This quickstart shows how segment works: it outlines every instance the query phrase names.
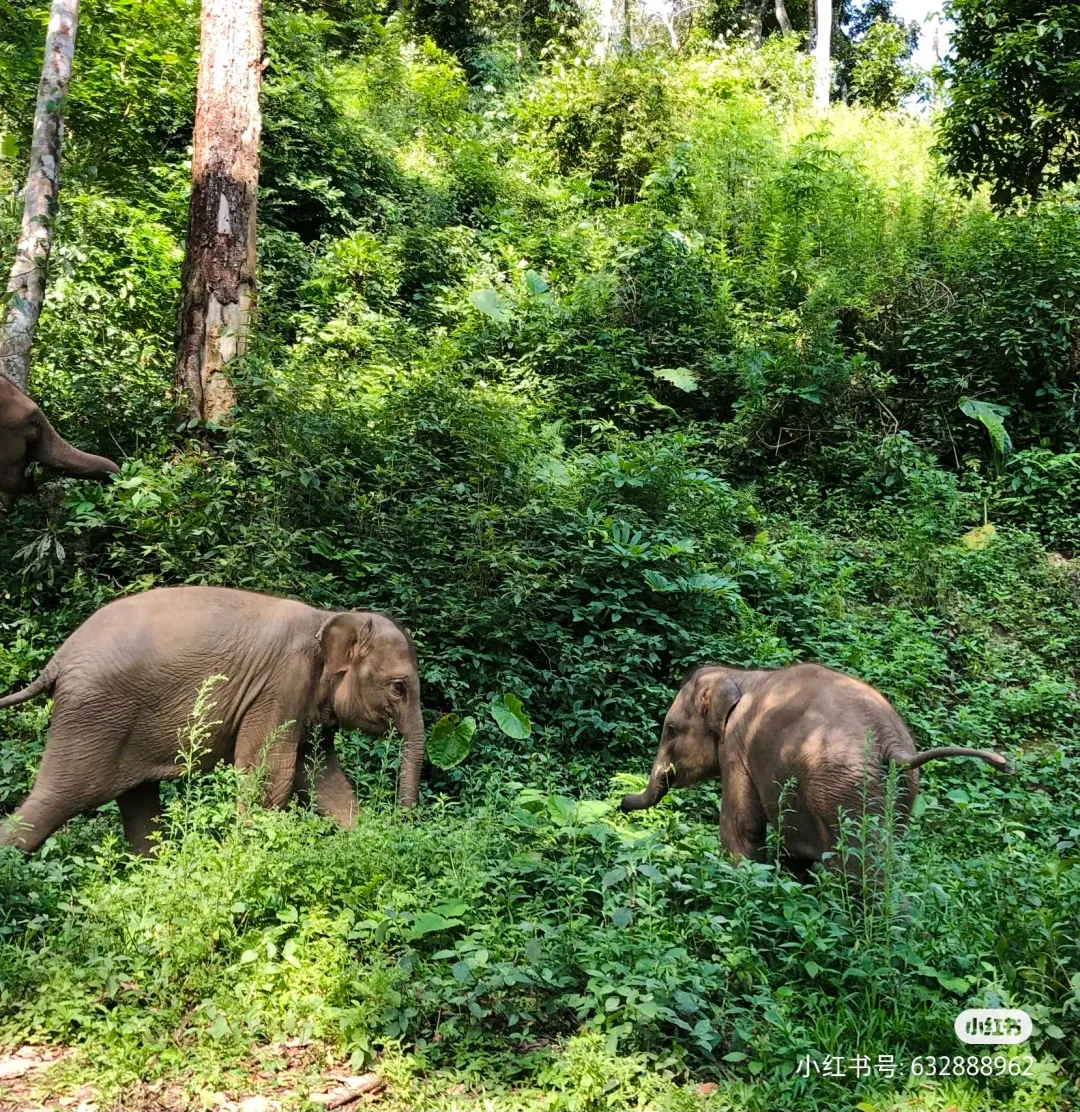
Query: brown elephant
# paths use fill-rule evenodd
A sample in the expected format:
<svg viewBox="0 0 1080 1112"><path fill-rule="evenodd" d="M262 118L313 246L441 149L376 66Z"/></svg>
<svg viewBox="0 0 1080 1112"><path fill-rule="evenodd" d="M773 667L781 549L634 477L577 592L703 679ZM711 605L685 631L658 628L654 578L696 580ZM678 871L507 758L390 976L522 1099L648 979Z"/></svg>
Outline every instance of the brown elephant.
<svg viewBox="0 0 1080 1112"><path fill-rule="evenodd" d="M97 479L119 472L119 467L107 458L81 452L70 445L58 434L36 404L5 375L0 374L0 493L12 498L35 491L34 480L25 474L29 464L34 461L70 476Z"/></svg>
<svg viewBox="0 0 1080 1112"><path fill-rule="evenodd" d="M158 781L178 776L178 734L188 720L199 684L215 674L228 677L213 688L215 722L200 768L227 760L246 770L265 763L264 804L283 807L295 791L310 791L319 810L350 826L357 810L356 797L333 753L332 738L339 726L380 736L392 720L405 741L397 802L406 808L415 805L424 753L424 733L416 655L408 631L377 612L328 612L292 600L237 590L194 586L158 589L116 600L95 613L66 640L40 675L27 689L0 699L0 709L51 691L54 701L48 741L32 792L0 831L0 842L31 851L70 818L116 798L131 847L142 853L160 812ZM305 784L305 756L315 751L318 769L314 785Z"/></svg>
<svg viewBox="0 0 1080 1112"><path fill-rule="evenodd" d="M665 716L660 744L645 792L626 795L620 805L624 812L652 807L670 788L690 786L718 776L723 782L719 837L733 857L764 861L767 829L778 822L783 786L794 780L793 794L785 799L780 838L786 865L800 877L838 844L840 810L859 818L865 797L868 811L880 814L884 807L888 764L901 767L894 816L902 827L918 792L918 767L931 759L974 756L1002 770L1007 762L998 753L964 748L940 748L917 753L908 730L890 703L868 684L815 664L801 664L776 670L746 671L722 665L703 665L689 675Z"/></svg>

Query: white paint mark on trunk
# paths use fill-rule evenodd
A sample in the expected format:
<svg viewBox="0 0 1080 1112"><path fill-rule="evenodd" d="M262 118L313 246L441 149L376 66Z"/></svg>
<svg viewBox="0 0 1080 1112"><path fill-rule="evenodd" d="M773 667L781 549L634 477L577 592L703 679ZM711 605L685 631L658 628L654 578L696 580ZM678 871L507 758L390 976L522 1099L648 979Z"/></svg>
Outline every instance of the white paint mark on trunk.
<svg viewBox="0 0 1080 1112"><path fill-rule="evenodd" d="M831 0L816 0L816 41L814 49L814 105L819 112L824 112L828 109L831 83L831 55L832 5Z"/></svg>
<svg viewBox="0 0 1080 1112"><path fill-rule="evenodd" d="M232 231L229 206L227 198L223 190L219 197L219 202L217 222L217 232L220 234L231 235Z"/></svg>

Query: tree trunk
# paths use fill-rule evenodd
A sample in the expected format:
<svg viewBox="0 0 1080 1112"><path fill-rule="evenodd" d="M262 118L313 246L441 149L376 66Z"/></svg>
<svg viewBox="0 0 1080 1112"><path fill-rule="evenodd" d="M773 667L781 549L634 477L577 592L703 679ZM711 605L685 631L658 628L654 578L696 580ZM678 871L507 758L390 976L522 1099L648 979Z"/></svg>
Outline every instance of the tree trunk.
<svg viewBox="0 0 1080 1112"><path fill-rule="evenodd" d="M816 28L816 40L814 48L814 104L819 113L827 110L829 102L831 74L832 0L816 0L817 9Z"/></svg>
<svg viewBox="0 0 1080 1112"><path fill-rule="evenodd" d="M46 274L52 239L53 221L57 208L64 105L71 73L78 16L78 0L53 0L47 32L44 61L38 90L20 236L7 288L9 297L0 336L0 371L25 391L28 385L31 349L44 298Z"/></svg>
<svg viewBox="0 0 1080 1112"><path fill-rule="evenodd" d="M775 15L782 35L785 36L792 34L792 26L787 12L785 0L775 0Z"/></svg>
<svg viewBox="0 0 1080 1112"><path fill-rule="evenodd" d="M201 14L201 42L192 161L193 179L178 328L176 378L181 410L188 420L221 425L227 420L236 397L225 370L230 360L244 355L255 295L256 269L256 212L261 124L259 100L262 65L262 0L203 0Z"/></svg>

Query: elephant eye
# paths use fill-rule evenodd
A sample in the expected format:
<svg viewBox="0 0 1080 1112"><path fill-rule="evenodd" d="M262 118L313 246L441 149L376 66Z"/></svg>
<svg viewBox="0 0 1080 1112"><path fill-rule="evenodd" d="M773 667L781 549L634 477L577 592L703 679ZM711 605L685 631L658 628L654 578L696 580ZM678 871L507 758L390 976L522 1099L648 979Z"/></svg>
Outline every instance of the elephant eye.
<svg viewBox="0 0 1080 1112"><path fill-rule="evenodd" d="M402 699L406 697L408 691L406 682L403 680L397 680L392 682L390 686L392 694L398 699Z"/></svg>

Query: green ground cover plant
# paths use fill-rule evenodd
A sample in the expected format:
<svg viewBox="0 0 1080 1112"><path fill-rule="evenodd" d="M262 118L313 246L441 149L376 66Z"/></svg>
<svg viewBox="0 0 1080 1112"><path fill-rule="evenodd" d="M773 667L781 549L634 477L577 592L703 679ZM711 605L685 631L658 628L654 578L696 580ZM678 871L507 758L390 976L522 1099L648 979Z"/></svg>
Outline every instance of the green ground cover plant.
<svg viewBox="0 0 1080 1112"><path fill-rule="evenodd" d="M268 1L258 324L252 350L236 373L240 408L232 431L203 440L177 433L169 395L192 113L196 11L186 0L84 0L50 290L36 345L33 393L66 436L123 462L111 483L55 483L0 517L0 690L24 686L80 621L118 594L169 584L208 583L293 595L316 605L384 609L407 623L418 645L428 726L448 715L474 721L468 756L428 768L415 814L394 811L395 742L340 735L337 748L364 806L355 830L343 833L307 810L236 809L258 786L226 769L171 786L162 848L150 862L127 857L115 806L72 821L31 859L0 851L0 1043L74 1046L63 1076L95 1084L102 1107L130 1107L147 1083L168 1082L174 1104L200 1108L253 1051L300 1037L387 1075L389 1106L603 1109L1071 1109L1080 1072L1080 623L1080 447L1076 442L1080 208L1071 189L1005 212L955 190L933 159L934 121L855 105L811 112L808 61L791 42L705 44L586 63L564 37L541 57L511 51L496 17L457 54L425 12ZM689 667L711 659L764 668L810 659L860 676L892 700L922 747L965 744L1007 753L1011 776L961 761L927 766L911 828L891 843L888 885L865 890L827 872L803 888L775 864L732 864L717 840L719 787L672 793L653 811L622 817L616 801L644 783L663 713ZM911 1076L913 1058L956 1053L952 1021L963 1007L1024 1007L1034 1020L1027 1072L989 1076ZM24 170L33 86L20 43L35 41L42 5L18 2L0 29L1 188L8 197ZM44 743L49 706L34 702L0 716L0 811L10 811L28 790ZM894 1056L897 1074L800 1075L801 1059ZM0 248L10 258L18 208L4 201ZM966 402L994 405L1006 442Z"/></svg>

